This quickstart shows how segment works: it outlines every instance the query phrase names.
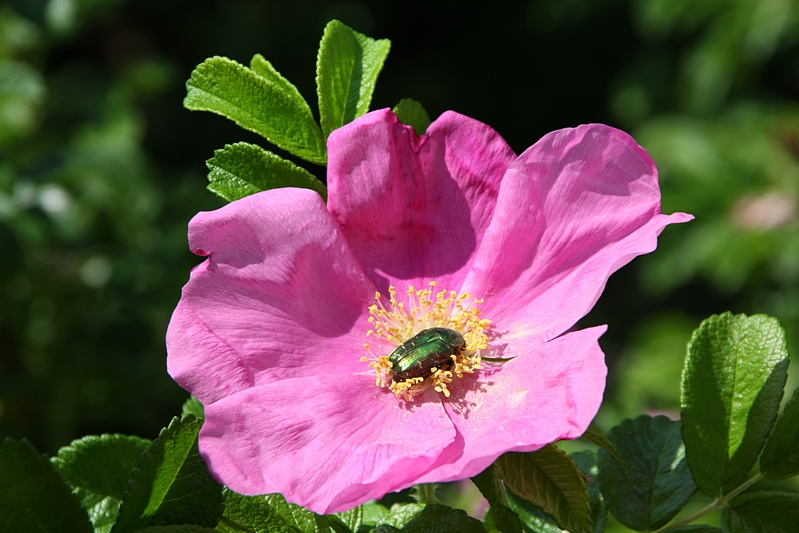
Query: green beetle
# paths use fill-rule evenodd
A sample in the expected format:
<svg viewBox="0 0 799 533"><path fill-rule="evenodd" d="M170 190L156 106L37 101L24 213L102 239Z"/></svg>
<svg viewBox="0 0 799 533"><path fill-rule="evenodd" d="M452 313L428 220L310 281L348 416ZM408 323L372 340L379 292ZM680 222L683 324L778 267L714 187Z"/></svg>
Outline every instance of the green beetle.
<svg viewBox="0 0 799 533"><path fill-rule="evenodd" d="M432 367L439 368L450 360L452 355L460 353L465 347L464 337L457 331L441 327L433 327L421 331L394 350L389 356L389 360L392 364L392 377L394 382L401 382L411 378L428 376Z"/></svg>

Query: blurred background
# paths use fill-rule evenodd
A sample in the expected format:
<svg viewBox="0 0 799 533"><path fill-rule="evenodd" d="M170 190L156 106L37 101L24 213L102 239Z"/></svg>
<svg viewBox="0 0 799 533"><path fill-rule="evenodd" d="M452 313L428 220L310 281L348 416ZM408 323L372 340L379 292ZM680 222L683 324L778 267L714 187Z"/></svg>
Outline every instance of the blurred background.
<svg viewBox="0 0 799 533"><path fill-rule="evenodd" d="M219 116L183 110L184 83L195 66L209 56L224 55L245 64L259 52L296 85L315 110L315 57L324 24L333 17L371 37L392 39L392 48L375 92L373 108L390 107L406 96L421 101L433 118L450 108L492 125L519 154L549 130L600 121L629 131L660 165L664 212L683 211L696 215L695 222L666 228L655 254L638 259L612 277L598 305L581 325L607 323L611 328L602 340L610 368L609 387L599 421L603 429L643 412L674 413L679 407L679 379L688 336L705 316L726 311L775 315L789 333L789 346L796 354L799 340L799 0L511 0L500 4L455 0L436 2L297 0L6 0L0 3L0 437L27 438L49 455L81 435L109 432L155 437L188 396L166 375L164 337L167 323L191 268L201 261L186 248L186 224L197 211L223 206L223 201L205 190L206 160L227 142L247 141L274 148ZM308 168L323 178L323 169Z"/></svg>

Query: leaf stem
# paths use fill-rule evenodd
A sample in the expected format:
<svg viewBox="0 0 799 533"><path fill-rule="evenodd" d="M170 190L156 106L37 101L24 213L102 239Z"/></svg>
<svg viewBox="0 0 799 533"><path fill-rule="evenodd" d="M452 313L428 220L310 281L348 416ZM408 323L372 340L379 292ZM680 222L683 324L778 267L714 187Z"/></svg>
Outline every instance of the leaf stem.
<svg viewBox="0 0 799 533"><path fill-rule="evenodd" d="M723 507L723 506L718 498L699 510L691 514L673 522L670 524L656 531L655 533L662 533L676 528L682 526L687 525L704 516L714 511Z"/></svg>
<svg viewBox="0 0 799 533"><path fill-rule="evenodd" d="M764 477L766 474L759 473L741 484L726 495L717 498L704 507L693 513L671 523L653 533L663 533L691 523L700 518L710 513L723 508L726 504L736 496Z"/></svg>
<svg viewBox="0 0 799 533"><path fill-rule="evenodd" d="M765 473L759 473L743 483L724 497L724 504L745 490L758 481L765 477Z"/></svg>
<svg viewBox="0 0 799 533"><path fill-rule="evenodd" d="M427 505L440 503L436 495L437 484L433 483L429 484L418 484L414 486L413 496L419 503Z"/></svg>

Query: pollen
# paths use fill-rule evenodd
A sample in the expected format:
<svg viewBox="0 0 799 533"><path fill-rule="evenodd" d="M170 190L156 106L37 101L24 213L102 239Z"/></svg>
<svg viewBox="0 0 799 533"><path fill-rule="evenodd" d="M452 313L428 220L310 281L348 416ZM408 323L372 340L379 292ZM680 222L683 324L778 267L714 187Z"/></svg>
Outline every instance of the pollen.
<svg viewBox="0 0 799 533"><path fill-rule="evenodd" d="M490 325L490 320L481 318L479 307L484 300L473 298L469 292L462 293L438 288L439 282L431 281L428 288L417 289L410 285L399 297L394 285L388 288L388 299L379 293L375 293L375 304L368 307L370 328L366 333L371 342L364 345L369 355L360 361L368 361L376 376L376 386L387 388L397 396L409 400L432 386L434 390L446 397L451 397L449 386L452 382L480 369L481 352L488 347L488 336L486 332ZM396 381L392 373L393 365L389 357L397 348L422 331L435 327L453 330L461 334L465 342L463 346L458 347L446 362L440 362L423 375Z"/></svg>

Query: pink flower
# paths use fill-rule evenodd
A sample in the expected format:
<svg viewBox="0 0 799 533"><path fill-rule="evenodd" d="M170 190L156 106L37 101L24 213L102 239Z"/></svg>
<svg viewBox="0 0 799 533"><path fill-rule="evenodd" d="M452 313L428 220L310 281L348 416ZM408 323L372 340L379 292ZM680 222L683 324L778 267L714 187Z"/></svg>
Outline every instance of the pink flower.
<svg viewBox="0 0 799 533"><path fill-rule="evenodd" d="M441 115L421 138L386 109L362 117L329 135L328 204L308 189L279 189L252 195L213 212L197 214L188 227L191 251L208 258L192 272L167 332L168 368L173 378L205 404L206 419L200 435L200 451L217 480L242 494L282 493L287 499L319 513L338 512L417 483L457 480L478 474L504 452L537 450L551 441L580 437L599 409L607 372L597 340L606 327L567 331L594 306L610 274L637 256L655 250L657 236L667 224L691 220L687 214L661 215L656 165L628 134L600 124L552 132L517 157L494 129L452 111ZM391 365L386 356L414 334L431 326L444 326L464 334L466 346L455 351L461 362L445 363L422 383L392 385Z"/></svg>

